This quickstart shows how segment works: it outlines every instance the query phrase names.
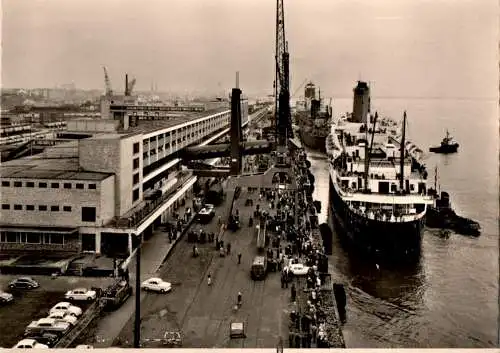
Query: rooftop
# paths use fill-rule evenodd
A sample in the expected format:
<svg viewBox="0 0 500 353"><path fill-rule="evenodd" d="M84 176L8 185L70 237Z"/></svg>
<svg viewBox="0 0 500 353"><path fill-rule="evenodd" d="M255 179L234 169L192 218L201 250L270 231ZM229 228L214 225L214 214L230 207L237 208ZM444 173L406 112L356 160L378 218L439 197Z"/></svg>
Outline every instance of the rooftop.
<svg viewBox="0 0 500 353"><path fill-rule="evenodd" d="M153 132L157 130L169 128L184 123L197 119L205 117L226 111L231 110L227 107L217 108L218 109L209 110L201 112L187 112L182 115L184 116L174 116L167 120L162 119L154 120L138 120L138 125L133 127L129 127L128 130L123 131L123 133L148 133Z"/></svg>
<svg viewBox="0 0 500 353"><path fill-rule="evenodd" d="M2 163L2 167L0 170L0 178L7 178L34 179L50 179L73 180L101 181L114 174L108 173L85 171L79 169L79 163L78 158L52 158L50 159L34 156L14 160Z"/></svg>
<svg viewBox="0 0 500 353"><path fill-rule="evenodd" d="M230 110L229 107L223 107L201 112L183 112L179 114L179 112L174 112L173 114L169 114L168 120L166 119L159 118L155 120L137 120L137 126L129 126L127 130L120 128L114 132L100 131L102 132L93 131L93 139L109 139L122 138L133 135L140 134L148 134L160 130L174 127L181 124L194 120ZM96 118L98 119L81 119L87 121L92 122L115 121L113 120L102 119ZM68 130L68 132L77 132L72 130Z"/></svg>

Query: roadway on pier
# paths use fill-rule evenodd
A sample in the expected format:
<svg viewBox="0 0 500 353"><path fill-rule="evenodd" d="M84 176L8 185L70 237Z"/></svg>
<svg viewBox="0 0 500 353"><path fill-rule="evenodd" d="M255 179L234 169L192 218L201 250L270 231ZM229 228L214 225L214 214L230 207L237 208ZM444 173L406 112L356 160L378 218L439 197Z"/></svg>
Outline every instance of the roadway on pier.
<svg viewBox="0 0 500 353"><path fill-rule="evenodd" d="M243 189L240 196L233 206L239 209L242 226L237 232L225 232L225 244L231 243L231 254L224 258L220 257L213 243L197 244L201 255L197 258L192 257L193 244L186 241L186 237L180 241L160 270L158 276L174 284L172 292L167 294L156 294L148 293L141 304L142 312L141 337L145 347L155 347L154 342L148 341L160 338L166 330L180 330L183 335L183 348L268 348L275 347L281 334L286 341L288 333L288 316L287 311L290 294L289 289L281 289L279 273L270 273L265 281L252 281L249 272L253 258L257 253L253 226L248 228L248 221L254 207L244 205L246 199L252 196L256 199L257 194L250 195ZM114 345L131 346L133 339L133 330L134 318L132 317L123 329ZM229 327L231 321L245 321L247 339L229 339ZM217 232L217 217L227 205L226 199L219 207L215 217L210 224L202 227L209 232ZM238 291L243 293L243 306L237 311L233 311ZM212 286L207 285L207 273L211 273L213 280ZM238 252L242 253L242 263L238 266L237 259ZM197 230L202 226L194 223L191 229ZM268 208L262 203L261 208Z"/></svg>

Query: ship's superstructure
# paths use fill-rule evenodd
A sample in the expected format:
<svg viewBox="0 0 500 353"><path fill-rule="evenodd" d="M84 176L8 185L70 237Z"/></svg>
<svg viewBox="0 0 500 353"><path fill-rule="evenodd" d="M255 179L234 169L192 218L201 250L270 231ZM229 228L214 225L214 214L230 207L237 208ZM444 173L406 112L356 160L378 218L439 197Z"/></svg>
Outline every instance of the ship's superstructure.
<svg viewBox="0 0 500 353"><path fill-rule="evenodd" d="M324 150L325 140L330 130L332 111L331 104L326 104L319 91L316 97L316 87L312 82L308 82L305 86L304 93L304 100L297 102L296 113L300 136L304 144L309 147L320 150Z"/></svg>
<svg viewBox="0 0 500 353"><path fill-rule="evenodd" d="M419 253L422 230L424 226L427 207L433 204L433 198L427 194L427 173L421 161L421 150L405 138L406 112L404 116L400 136L398 132L399 125L387 118L378 119L378 114L370 114L369 87L363 82L359 82L355 90L353 114L348 117L342 117L333 123L331 133L326 140L326 148L329 160L330 184L330 202L333 218L341 227L342 233L358 247L374 255L384 255L385 260L398 259L411 259Z"/></svg>

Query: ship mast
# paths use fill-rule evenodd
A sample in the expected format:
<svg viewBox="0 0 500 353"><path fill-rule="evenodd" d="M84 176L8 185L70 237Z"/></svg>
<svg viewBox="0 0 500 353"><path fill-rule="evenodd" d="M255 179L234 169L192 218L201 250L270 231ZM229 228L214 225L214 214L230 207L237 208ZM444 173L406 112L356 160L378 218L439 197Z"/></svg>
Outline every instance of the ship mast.
<svg viewBox="0 0 500 353"><path fill-rule="evenodd" d="M373 146L375 131L376 122L378 117L378 113L376 111L375 113L374 119L373 121L371 139L369 149L368 146L368 139L366 139L365 156L365 162L364 183L364 191L368 193L368 178L369 172L370 158ZM368 124L366 130L368 131Z"/></svg>
<svg viewBox="0 0 500 353"><path fill-rule="evenodd" d="M400 147L400 189L404 194L404 167L405 147L405 140L406 120L407 114L406 116L406 111L404 111L403 122L402 131L402 135Z"/></svg>

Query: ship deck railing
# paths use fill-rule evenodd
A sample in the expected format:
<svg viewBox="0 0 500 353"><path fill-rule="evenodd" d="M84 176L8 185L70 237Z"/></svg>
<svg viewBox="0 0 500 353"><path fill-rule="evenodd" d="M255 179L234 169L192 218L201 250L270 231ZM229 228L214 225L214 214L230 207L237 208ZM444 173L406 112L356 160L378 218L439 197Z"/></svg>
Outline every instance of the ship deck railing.
<svg viewBox="0 0 500 353"><path fill-rule="evenodd" d="M410 213L404 214L397 216L392 217L392 212L386 211L382 211L378 209L370 209L367 211L363 211L359 209L352 207L348 207L352 212L365 217L372 220L376 220L393 223L408 222L414 221L422 218L426 214L425 210L419 213Z"/></svg>

